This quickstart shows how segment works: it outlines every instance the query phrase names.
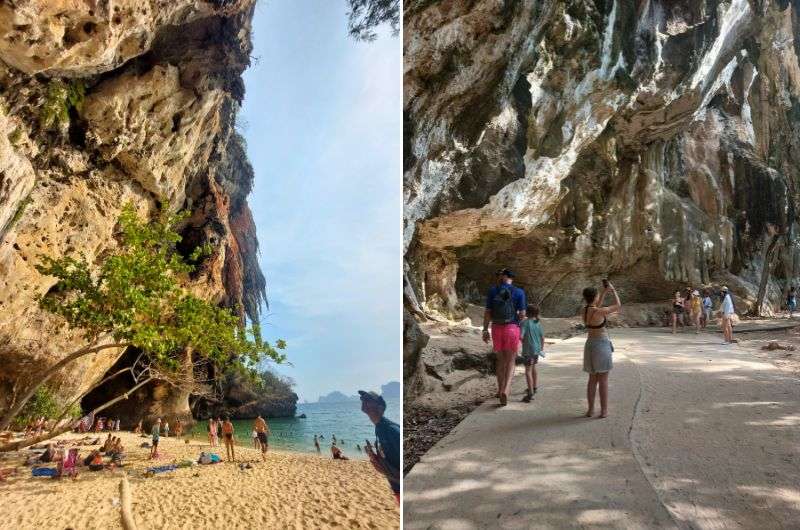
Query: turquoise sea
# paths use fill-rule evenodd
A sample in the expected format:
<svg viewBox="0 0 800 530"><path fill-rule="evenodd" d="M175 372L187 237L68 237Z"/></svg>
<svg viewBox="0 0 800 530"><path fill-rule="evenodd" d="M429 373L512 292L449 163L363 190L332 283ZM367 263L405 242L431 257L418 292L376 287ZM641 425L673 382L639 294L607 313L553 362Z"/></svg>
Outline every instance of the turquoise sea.
<svg viewBox="0 0 800 530"><path fill-rule="evenodd" d="M330 446L333 434L337 439L337 445L348 458L366 458L365 453L357 451L356 444L360 445L363 450L365 440L369 439L371 443L375 443L374 426L360 408L360 400L347 402L298 404L297 415L306 414L306 418L266 418L272 434L269 440L270 448L289 451L317 453L313 443L314 434L325 436L320 440L321 456L330 457ZM252 446L252 420L234 420L236 442ZM397 398L388 398L387 403L386 417L399 424L401 399ZM193 428L192 434L196 437L206 438L206 422L201 422Z"/></svg>

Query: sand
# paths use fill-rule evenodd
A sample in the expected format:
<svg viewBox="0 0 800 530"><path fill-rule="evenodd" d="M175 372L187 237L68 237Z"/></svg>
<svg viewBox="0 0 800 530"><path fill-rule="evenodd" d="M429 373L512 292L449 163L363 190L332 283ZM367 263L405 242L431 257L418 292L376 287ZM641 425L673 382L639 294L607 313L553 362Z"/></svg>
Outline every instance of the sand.
<svg viewBox="0 0 800 530"><path fill-rule="evenodd" d="M124 471L128 476L133 499L133 514L140 529L297 528L365 528L378 529L399 528L399 511L387 482L365 461L336 461L322 456L269 450L267 462L262 462L258 450L241 446L236 447L238 462L251 462L253 469L241 470L235 462L182 468L147 478L142 473L150 466L167 464L185 459L196 460L201 450L210 450L209 444L193 440L188 443L176 438L161 439L161 452L167 456L155 461L148 460L149 450L138 446L148 439L129 433L115 433L122 437L127 456ZM122 529L119 502L122 470L89 471L82 467L77 480L32 477L28 468L18 467L18 474L0 483L0 529ZM0 467L5 468L22 461L26 452L22 451L0 461ZM78 439L82 435L66 434L56 439ZM224 459L224 447L214 449ZM81 456L88 455L89 447L83 446Z"/></svg>

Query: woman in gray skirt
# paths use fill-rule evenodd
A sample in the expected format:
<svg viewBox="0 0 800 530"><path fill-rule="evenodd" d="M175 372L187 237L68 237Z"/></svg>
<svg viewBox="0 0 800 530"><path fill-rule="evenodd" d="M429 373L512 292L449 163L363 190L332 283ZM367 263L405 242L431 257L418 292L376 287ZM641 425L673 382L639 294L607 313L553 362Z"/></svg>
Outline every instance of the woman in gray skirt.
<svg viewBox="0 0 800 530"><path fill-rule="evenodd" d="M587 340L584 349L583 371L590 373L587 388L588 409L585 416L590 417L594 414L595 395L599 385L601 412L598 418L605 418L608 414L608 376L612 366L612 357L613 347L606 330L607 316L620 311L621 303L616 291L613 286L607 280L603 280L603 289L600 295L595 287L588 287L582 291L586 305L584 309L583 320L588 332ZM603 307L604 298L609 291L614 295L615 303L607 307Z"/></svg>

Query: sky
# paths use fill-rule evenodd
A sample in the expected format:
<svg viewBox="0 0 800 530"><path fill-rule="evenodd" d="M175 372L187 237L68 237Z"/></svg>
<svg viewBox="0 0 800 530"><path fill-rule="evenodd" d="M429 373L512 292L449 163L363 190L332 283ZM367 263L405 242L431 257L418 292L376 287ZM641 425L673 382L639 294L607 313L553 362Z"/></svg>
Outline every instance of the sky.
<svg viewBox="0 0 800 530"><path fill-rule="evenodd" d="M401 150L401 41L385 31L372 43L355 42L347 35L346 0L262 0L257 4L253 27L253 63L244 75L246 94L239 119L256 177L254 190L249 199L258 232L261 268L266 277L270 309L263 312L262 327L266 339L286 339L289 366L271 367L295 380L299 399L311 401L334 390L353 395L357 389L380 390L380 385L401 379Z"/></svg>

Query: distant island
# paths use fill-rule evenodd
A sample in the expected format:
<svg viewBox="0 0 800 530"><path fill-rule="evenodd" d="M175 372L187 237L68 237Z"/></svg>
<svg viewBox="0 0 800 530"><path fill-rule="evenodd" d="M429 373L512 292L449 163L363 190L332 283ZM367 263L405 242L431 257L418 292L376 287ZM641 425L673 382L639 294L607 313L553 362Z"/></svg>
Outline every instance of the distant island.
<svg viewBox="0 0 800 530"><path fill-rule="evenodd" d="M318 402L321 403L336 403L352 401L358 401L360 397L356 395L348 396L341 392L337 391L333 391L326 395L320 396Z"/></svg>
<svg viewBox="0 0 800 530"><path fill-rule="evenodd" d="M381 386L381 393L384 398L400 398L400 383L396 381L392 381Z"/></svg>
<svg viewBox="0 0 800 530"><path fill-rule="evenodd" d="M340 391L333 391L325 395L321 395L318 400L318 403L338 403L356 401L360 400L359 394L349 395L349 396ZM393 381L381 386L381 395L385 398L400 398L400 383L396 381Z"/></svg>

